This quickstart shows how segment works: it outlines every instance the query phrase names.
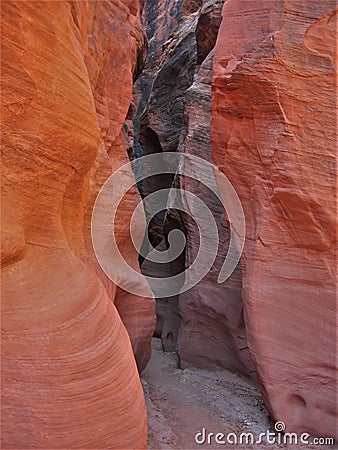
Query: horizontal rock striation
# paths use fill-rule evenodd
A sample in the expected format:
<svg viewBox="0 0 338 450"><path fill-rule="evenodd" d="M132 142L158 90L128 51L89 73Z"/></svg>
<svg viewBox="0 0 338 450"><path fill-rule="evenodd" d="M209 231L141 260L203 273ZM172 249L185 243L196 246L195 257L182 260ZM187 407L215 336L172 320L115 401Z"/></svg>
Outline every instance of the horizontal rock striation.
<svg viewBox="0 0 338 450"><path fill-rule="evenodd" d="M100 187L114 170L128 161L125 139L121 130L131 101L133 77L137 76L143 61L145 38L140 26L138 4L133 0L52 2L6 1L2 6L3 31L2 46L2 116L3 120L2 219L2 444L3 448L146 448L147 434L145 404L127 328L129 332L140 371L150 357L150 341L154 326L154 304L152 299L133 296L119 290L105 276L96 262L91 245L90 224L93 203ZM118 240L131 265L137 266L137 255L130 242L127 209L119 221ZM125 199L126 205L134 205L138 198L136 187Z"/></svg>
<svg viewBox="0 0 338 450"><path fill-rule="evenodd" d="M337 436L336 297L335 258L335 146L336 142L335 57L336 4L331 0L302 2L294 0L273 0L256 2L249 0L228 0L224 5L222 22L215 50L213 86L211 135L213 159L231 181L242 201L247 223L247 235L242 261L242 290L249 347L256 366L265 401L274 419L285 422L287 431L304 432L322 436Z"/></svg>

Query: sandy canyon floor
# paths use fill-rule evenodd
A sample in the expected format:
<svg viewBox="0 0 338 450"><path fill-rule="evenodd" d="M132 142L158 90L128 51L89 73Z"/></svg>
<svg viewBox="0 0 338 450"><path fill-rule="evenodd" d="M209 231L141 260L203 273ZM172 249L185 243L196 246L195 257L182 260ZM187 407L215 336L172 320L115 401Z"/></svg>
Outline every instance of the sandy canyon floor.
<svg viewBox="0 0 338 450"><path fill-rule="evenodd" d="M269 443L242 445L216 444L214 440L209 444L196 444L195 435L205 427L206 432L229 434L252 433L256 436L270 428L268 414L265 408L258 388L243 377L224 370L211 371L198 369L179 369L176 353L163 353L159 339L153 339L153 351L151 361L141 377L145 393L148 416L149 438L149 450L161 449L187 450L202 448L213 450L220 449L316 449L322 450L336 447L331 447L320 445L297 445L273 444Z"/></svg>

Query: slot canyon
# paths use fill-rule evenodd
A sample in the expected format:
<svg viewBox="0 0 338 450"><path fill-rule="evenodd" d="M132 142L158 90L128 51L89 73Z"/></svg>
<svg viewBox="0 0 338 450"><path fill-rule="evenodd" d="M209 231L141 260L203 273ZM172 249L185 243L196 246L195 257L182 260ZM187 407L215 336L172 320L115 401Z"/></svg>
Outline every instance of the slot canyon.
<svg viewBox="0 0 338 450"><path fill-rule="evenodd" d="M337 358L336 201L336 79L337 6L335 0L4 0L1 4L2 54L1 291L1 443L3 449L193 449L197 448L332 449L338 439ZM268 429L277 435L273 441L259 439ZM250 434L252 440L233 442L242 433ZM223 277L227 260L232 269ZM284 441L287 433L298 441ZM114 198L122 198L114 211Z"/></svg>

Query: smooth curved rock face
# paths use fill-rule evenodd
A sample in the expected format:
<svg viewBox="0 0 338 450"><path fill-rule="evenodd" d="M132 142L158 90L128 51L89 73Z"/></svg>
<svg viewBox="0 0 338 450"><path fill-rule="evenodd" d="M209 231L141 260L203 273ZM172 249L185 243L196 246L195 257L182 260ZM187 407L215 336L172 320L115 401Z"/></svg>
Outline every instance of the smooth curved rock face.
<svg viewBox="0 0 338 450"><path fill-rule="evenodd" d="M337 417L336 373L336 292L334 263L335 219L335 74L334 61L336 20L335 1L272 1L228 0L224 6L222 23L215 50L212 113L212 148L214 159L232 183L241 199L247 220L246 244L242 258L243 282L243 296L250 351L255 362L265 401L274 419L285 422L287 431L306 432L324 436L334 436Z"/></svg>
<svg viewBox="0 0 338 450"><path fill-rule="evenodd" d="M124 139L121 130L131 100L133 76L137 71L137 55L141 55L144 38L134 0L95 2L17 2L7 1L2 6L3 29L2 48L3 165L2 180L2 264L2 326L2 444L4 448L146 448L146 416L143 394L129 338L122 320L129 329L140 368L144 367L150 351L149 343L154 327L154 305L152 299L132 298L121 292L105 277L94 258L90 236L90 222L92 206L98 190L115 168L128 161ZM126 214L118 231L119 242L133 265L137 268L137 254L131 250ZM126 197L126 202L136 202L137 194L135 190ZM134 320L133 313L138 313L138 321Z"/></svg>

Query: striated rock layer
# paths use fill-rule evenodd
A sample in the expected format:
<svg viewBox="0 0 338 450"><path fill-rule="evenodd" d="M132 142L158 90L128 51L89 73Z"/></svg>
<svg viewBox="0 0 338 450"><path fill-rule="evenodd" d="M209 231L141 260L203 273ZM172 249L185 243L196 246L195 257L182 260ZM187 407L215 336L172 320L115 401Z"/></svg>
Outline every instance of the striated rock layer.
<svg viewBox="0 0 338 450"><path fill-rule="evenodd" d="M4 448L121 448L140 449L146 447L146 415L142 390L126 327L129 331L139 368L143 369L150 355L150 341L154 325L154 300L132 296L116 288L103 274L95 260L91 246L90 231L91 210L99 188L114 169L128 161L125 141L121 128L126 117L131 99L133 76L137 75L143 58L144 36L140 28L138 7L134 0L82 1L76 2L5 1L2 6L3 29L2 50L2 116L3 120L2 219L2 444ZM125 212L119 219L118 239L131 264L137 267L137 256L131 245L127 224L129 212ZM135 189L125 198L126 206L137 203L137 193Z"/></svg>
<svg viewBox="0 0 338 450"><path fill-rule="evenodd" d="M179 182L183 202L187 202L185 191L192 192L207 205L216 221L220 243L215 261L209 273L193 288L179 295L179 304L181 320L177 346L181 367L188 367L194 366L205 368L222 367L243 373L255 378L254 366L248 350L241 295L241 266L237 266L233 274L223 283L218 282L218 275L225 259L229 245L230 233L225 219L224 208L215 195L199 181L200 173L196 172L193 179L180 177ZM210 111L213 53L213 49L202 64L185 96L185 123L178 150L183 153L198 156L210 162ZM187 215L181 215L180 220L185 226L187 243L186 254L186 265L191 264L196 256L199 246L199 232L195 222ZM206 223L204 229L205 236L210 242L216 238L209 229L211 224ZM189 208L194 216L198 217L198 205L190 204ZM209 184L217 186L211 169ZM204 177L207 173L205 167Z"/></svg>
<svg viewBox="0 0 338 450"><path fill-rule="evenodd" d="M242 290L250 351L255 362L265 401L274 419L285 422L287 431L305 432L325 436L337 436L336 351L335 218L335 37L336 23L335 0L301 2L297 0L270 0L257 2L249 0L227 0L224 5L222 22L215 51L212 110L212 148L214 160L231 181L242 201L247 223L246 243L242 258L243 284Z"/></svg>
<svg viewBox="0 0 338 450"><path fill-rule="evenodd" d="M195 155L210 162L210 110L213 52L221 19L223 0L201 1L171 1L165 11L163 1L154 2L149 0L145 2L144 16L149 42L149 51L144 70L137 82L134 91L134 100L139 102L135 118L135 154L178 152ZM169 176L153 177L142 182L142 193L145 197L156 190L173 186L181 189L182 204L188 204L188 200L185 191L195 194L206 204L216 221L221 241L216 260L212 269L201 282L187 292L173 298L157 299L157 320L156 335L161 336L164 349L178 352L181 367L223 367L254 376L254 368L248 351L241 299L241 270L239 266L232 277L220 286L216 280L226 254L229 243L229 231L225 220L223 207L214 195L199 182L200 174L196 172L195 179ZM199 232L193 216L198 216L198 207L194 203L189 205L192 216L179 212L169 201L167 210L150 221L150 240L157 249L165 250L165 237L174 228L182 230L186 237L185 253L172 264L163 265L145 261L142 265L142 272L150 276L171 276L184 270L194 262L200 242ZM216 185L214 178L211 172L210 183ZM215 236L209 235L207 239L214 240ZM210 228L206 223L205 230Z"/></svg>

